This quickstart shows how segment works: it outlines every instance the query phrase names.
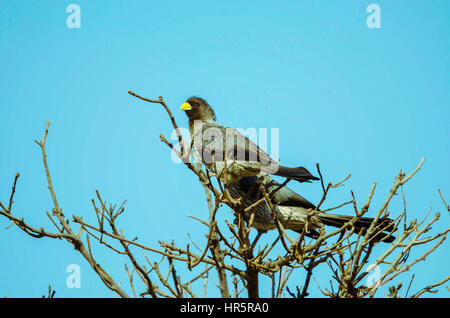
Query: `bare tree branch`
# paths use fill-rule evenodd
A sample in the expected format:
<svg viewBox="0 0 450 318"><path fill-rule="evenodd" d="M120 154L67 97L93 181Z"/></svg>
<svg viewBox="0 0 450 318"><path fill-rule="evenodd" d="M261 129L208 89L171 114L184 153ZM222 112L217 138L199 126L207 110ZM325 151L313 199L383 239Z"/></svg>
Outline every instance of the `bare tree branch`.
<svg viewBox="0 0 450 318"><path fill-rule="evenodd" d="M329 193L341 189L351 175L336 183L326 182L318 163L317 168L323 193L315 209L308 210L304 227L296 237L285 229L285 220L279 219L277 205L273 201L275 194L287 185L288 179L270 192L258 185L241 198L233 198L214 167L210 168L191 160L191 149L183 139L172 112L163 98L148 99L129 90L129 94L146 102L161 105L167 113L180 145L178 149L161 134L160 139L179 157L187 168L198 177L199 183L204 191L208 209L208 217L192 215L187 216L200 222L205 232L206 242L195 241L188 235L190 242L179 244L160 241L156 247L139 242L136 236L127 237L119 225L119 217L126 212L125 201L121 205L107 204L97 190L92 202L94 222L85 221L83 217L73 215L71 223L65 216L57 198L47 161L46 146L50 123L46 123L43 139L35 142L40 146L47 184L53 203L52 213L45 212L54 227L54 232L28 224L24 219L11 212L19 176L15 175L8 203L0 203L0 215L11 222L7 229L15 225L28 235L37 238L45 237L66 241L78 251L108 288L122 297L130 297L93 256L93 243L131 262L132 268L125 264L125 270L133 297L171 297L206 297L209 282L213 282L222 297L239 297L246 292L248 297L260 297L260 285L262 280L270 280L272 297L283 297L286 291L291 297L301 298L309 296L314 285L310 281L315 280L319 292L328 297L374 297L380 294L383 287L388 288L388 297L400 297L401 284L388 287L388 283L414 268L417 263L424 261L444 243L450 228L431 235L431 226L440 220L439 212L429 219L430 209L423 219L407 222L406 197L402 187L424 166L424 158L408 176L401 170L383 203L375 210L373 200L377 184L373 183L366 201L362 204L356 201L357 192L351 191L351 199L344 200L330 208L320 209L326 204ZM336 210L344 206L353 207L354 215L340 227L329 231L326 227L314 228L315 239L308 238L315 216ZM257 221L256 209L261 204L267 205L275 225L276 237L266 241L264 231L258 231L255 236L251 226ZM330 288L321 289L314 275L316 268L322 264L328 264ZM432 293L450 280L449 275L439 282L431 284L419 290L412 297L419 297L426 293ZM392 202L400 187L402 194L403 210L393 216L389 211ZM361 230L356 226L362 218L374 209L375 218L368 228ZM373 238L385 231L397 237L391 244L380 244ZM382 264L387 265L387 269L380 273L372 285L369 281L371 270ZM223 206L230 208L235 222L216 217ZM418 246L428 247L422 255L413 260L408 259L413 249ZM248 206L242 205L254 191L259 191L257 199ZM303 280L293 281L293 272L303 271ZM406 291L406 298L413 283L413 274ZM450 211L442 193L438 190L446 209ZM49 297L54 295L54 291L49 290ZM212 273L217 272L217 281ZM79 227L75 231L73 224Z"/></svg>

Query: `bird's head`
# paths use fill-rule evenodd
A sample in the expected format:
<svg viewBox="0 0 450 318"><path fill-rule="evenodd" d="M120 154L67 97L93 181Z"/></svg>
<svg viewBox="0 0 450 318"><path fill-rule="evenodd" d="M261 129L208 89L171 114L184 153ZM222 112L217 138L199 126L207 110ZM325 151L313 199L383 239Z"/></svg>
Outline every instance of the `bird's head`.
<svg viewBox="0 0 450 318"><path fill-rule="evenodd" d="M199 97L190 97L186 102L181 105L181 110L185 111L189 119L189 121L200 120L203 122L215 122L216 118L213 110L209 104L203 99Z"/></svg>

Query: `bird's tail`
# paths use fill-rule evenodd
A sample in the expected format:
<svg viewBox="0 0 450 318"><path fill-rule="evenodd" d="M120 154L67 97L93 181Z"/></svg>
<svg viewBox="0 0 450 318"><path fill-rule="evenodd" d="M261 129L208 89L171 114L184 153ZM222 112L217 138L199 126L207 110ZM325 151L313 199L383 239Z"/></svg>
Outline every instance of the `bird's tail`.
<svg viewBox="0 0 450 318"><path fill-rule="evenodd" d="M320 180L320 179L312 175L307 169L303 167L291 168L280 165L278 168L278 170L275 174L275 175L283 177L288 178L301 182L310 182L310 180Z"/></svg>
<svg viewBox="0 0 450 318"><path fill-rule="evenodd" d="M395 225L393 220L388 218L381 218L376 223L376 227L377 233L371 238L375 241L381 241L389 243L393 242L396 238L391 234L395 229ZM353 216L330 214L326 214L325 213L317 215L323 224L336 227L340 227L353 218ZM374 219L366 217L362 217L354 223L355 233L359 233L362 229L363 234L365 234L366 230L370 227Z"/></svg>

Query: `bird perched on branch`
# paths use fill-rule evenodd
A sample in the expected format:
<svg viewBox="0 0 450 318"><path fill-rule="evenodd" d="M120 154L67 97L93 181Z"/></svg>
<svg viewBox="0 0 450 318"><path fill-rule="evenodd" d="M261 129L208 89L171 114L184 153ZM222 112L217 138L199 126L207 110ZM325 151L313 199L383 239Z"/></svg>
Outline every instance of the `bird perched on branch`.
<svg viewBox="0 0 450 318"><path fill-rule="evenodd" d="M231 195L234 199L243 198L242 206L243 210L255 204L263 197L259 186L264 186L264 191L269 195L273 193L271 200L273 204L278 219L285 229L293 230L297 232L302 232L307 222L307 217L310 209L314 210L316 206L292 190L282 185L266 175L243 177L237 182L229 184L227 188ZM352 216L319 212L309 219L305 235L316 239L319 235L318 230L324 225L340 228L354 217ZM268 231L276 228L275 222L268 204L264 201L247 211L245 215L246 220L249 221L253 213L254 215L250 225L260 231ZM372 238L375 241L381 241L389 243L396 240L392 233L395 229L394 220L387 218L381 218L376 223L376 231ZM375 219L372 218L362 217L353 224L355 233L362 231L365 233Z"/></svg>
<svg viewBox="0 0 450 318"><path fill-rule="evenodd" d="M190 97L180 108L187 113L189 120L189 126L194 154L198 158L223 181L227 183L227 189L234 199L243 199L242 206L244 210L256 204L263 196L260 186L264 186L264 191L271 196L276 216L285 229L301 232L308 223L305 235L316 239L319 235L317 230L325 225L337 227L341 227L353 218L352 216L341 215L319 212L308 219L309 209L316 209L315 205L290 189L272 179L266 174L271 174L284 177L302 182L319 179L302 167L294 168L285 167L280 165L258 146L235 129L218 125L213 109L204 99L197 97ZM245 215L246 221L251 221L251 226L260 231L268 231L276 228L275 221L268 204L264 201L249 209ZM395 228L392 219L384 218L376 221L377 233L371 238L375 241L391 242L396 238L390 234ZM372 225L373 218L362 217L353 223L355 233L364 232Z"/></svg>
<svg viewBox="0 0 450 318"><path fill-rule="evenodd" d="M235 129L222 126L216 123L215 113L209 104L203 99L199 97L192 97L182 104L181 109L186 112L189 119L189 126L194 154L194 158L198 159L206 165L225 183L230 183L238 181L243 177L248 176L255 176L262 172L292 179L301 182L308 182L311 180L320 180L303 167L292 168L283 166L273 159L264 151L254 143Z"/></svg>

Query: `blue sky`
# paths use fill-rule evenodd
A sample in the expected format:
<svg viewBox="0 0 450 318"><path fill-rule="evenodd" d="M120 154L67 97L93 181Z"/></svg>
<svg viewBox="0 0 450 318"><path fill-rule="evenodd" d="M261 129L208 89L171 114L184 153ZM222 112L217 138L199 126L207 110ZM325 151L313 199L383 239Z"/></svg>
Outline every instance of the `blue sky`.
<svg viewBox="0 0 450 318"><path fill-rule="evenodd" d="M317 161L327 179L337 181L352 173L345 187L331 193L327 206L349 200L353 189L360 205L364 203L373 182L378 184L373 206L381 206L400 168L410 173L425 156L425 166L405 188L409 218L422 218L431 207L442 214L439 224L433 227L433 233L448 227L450 218L439 198L438 189L448 198L450 191L449 175L450 149L449 138L450 98L449 91L450 5L448 1L259 1L127 1L42 1L31 4L25 1L3 0L0 5L0 89L0 200L7 202L15 173L20 172L13 213L24 217L31 225L52 227L44 213L53 207L43 171L40 149L32 140L42 138L45 122L52 122L47 144L48 159L57 195L65 214L83 216L86 221L96 221L90 202L98 189L106 201L114 203L128 202L120 226L131 237L138 236L141 242L156 247L158 240L174 241L182 245L189 243L187 234L203 243L206 230L185 214L206 218L207 212L203 190L189 170L172 162L168 148L158 140L160 132L170 138L171 126L162 107L145 103L127 94L129 89L152 99L162 95L172 109L180 126L187 127L187 119L178 107L188 96L201 95L215 108L219 123L233 127L280 128L280 160L287 166L303 165L313 172ZM19 297L41 297L50 283L60 297L115 297L91 271L87 263L66 242L28 237L17 228L5 229L9 222L0 218L0 296ZM415 291L448 275L448 241L424 263L418 264L411 291ZM94 253L107 270L128 289L123 259L95 246ZM321 186L316 184L292 184L291 188L316 203L321 197ZM82 275L82 288L66 288L67 268L70 264L79 264ZM68 29L66 7L73 2L81 7L81 29ZM373 2L381 7L381 29L368 29L366 7ZM402 210L399 197L390 211L395 215ZM408 284L412 273L405 273L400 280ZM442 287L436 296L448 297L448 292ZM232 219L229 210L223 209L223 216ZM210 295L214 296L214 286L210 283Z"/></svg>

